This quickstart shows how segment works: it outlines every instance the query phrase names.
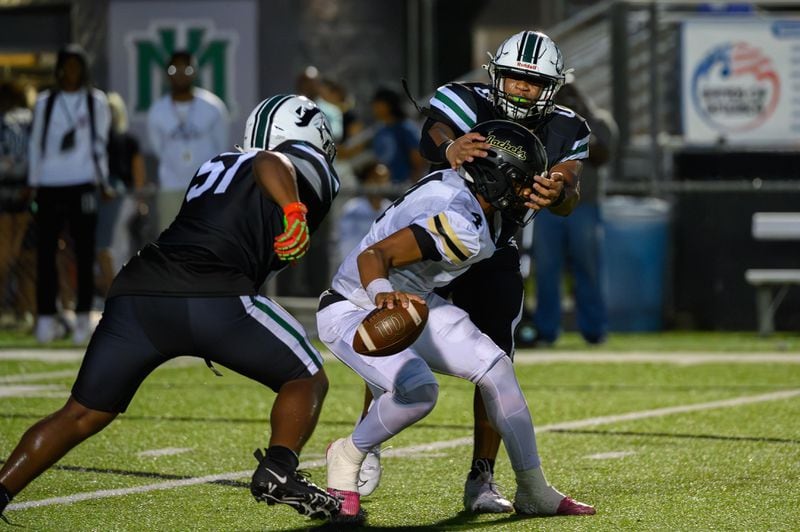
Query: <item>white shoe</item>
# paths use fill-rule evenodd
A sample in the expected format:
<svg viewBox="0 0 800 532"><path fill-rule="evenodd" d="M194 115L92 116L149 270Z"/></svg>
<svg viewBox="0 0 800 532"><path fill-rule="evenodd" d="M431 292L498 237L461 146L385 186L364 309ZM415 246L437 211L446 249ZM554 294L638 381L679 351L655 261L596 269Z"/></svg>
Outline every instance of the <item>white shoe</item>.
<svg viewBox="0 0 800 532"><path fill-rule="evenodd" d="M366 497L373 493L379 485L382 474L382 467L380 461L380 446L376 446L369 450L360 468L358 480L358 491L361 497Z"/></svg>
<svg viewBox="0 0 800 532"><path fill-rule="evenodd" d="M481 471L480 475L474 479L467 478L464 489L464 504L465 510L475 513L509 513L513 511L513 506L511 502L503 497L499 492L493 478L492 473L487 469ZM482 465L482 460L477 463Z"/></svg>
<svg viewBox="0 0 800 532"><path fill-rule="evenodd" d="M44 344L49 343L57 339L61 339L65 335L66 331L64 325L53 315L40 315L37 319L35 330L35 335L37 342Z"/></svg>
<svg viewBox="0 0 800 532"><path fill-rule="evenodd" d="M89 313L78 313L76 317L75 325L72 336L73 345L85 345L89 340L93 332L93 328L91 324Z"/></svg>

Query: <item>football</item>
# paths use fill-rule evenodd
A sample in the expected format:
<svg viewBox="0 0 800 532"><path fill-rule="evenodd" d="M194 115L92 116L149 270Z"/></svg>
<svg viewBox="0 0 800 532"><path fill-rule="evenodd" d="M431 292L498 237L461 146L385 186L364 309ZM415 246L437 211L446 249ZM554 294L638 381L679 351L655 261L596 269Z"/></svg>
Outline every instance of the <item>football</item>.
<svg viewBox="0 0 800 532"><path fill-rule="evenodd" d="M395 354L405 349L414 343L424 329L428 316L428 309L427 305L412 300L407 308L397 305L392 309L384 308L375 309L367 315L359 326L353 341L353 349L360 354L368 356L386 356Z"/></svg>

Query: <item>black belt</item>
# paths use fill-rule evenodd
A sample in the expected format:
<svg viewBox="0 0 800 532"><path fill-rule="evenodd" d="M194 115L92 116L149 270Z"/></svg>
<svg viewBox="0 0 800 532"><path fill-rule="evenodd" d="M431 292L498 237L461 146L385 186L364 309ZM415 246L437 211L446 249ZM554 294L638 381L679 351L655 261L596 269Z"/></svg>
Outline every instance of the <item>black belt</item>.
<svg viewBox="0 0 800 532"><path fill-rule="evenodd" d="M329 306L335 303L348 300L346 298L334 290L329 288L328 290L324 291L320 297L318 311L320 311Z"/></svg>

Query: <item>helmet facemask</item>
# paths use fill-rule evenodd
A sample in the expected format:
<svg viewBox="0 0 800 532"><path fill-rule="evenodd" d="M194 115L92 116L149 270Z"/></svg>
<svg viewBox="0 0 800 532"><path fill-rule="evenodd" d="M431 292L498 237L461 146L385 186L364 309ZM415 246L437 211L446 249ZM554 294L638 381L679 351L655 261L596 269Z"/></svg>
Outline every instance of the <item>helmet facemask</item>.
<svg viewBox="0 0 800 532"><path fill-rule="evenodd" d="M492 81L492 97L496 111L506 118L530 127L546 117L555 108L554 97L563 84L565 77L563 58L559 48L549 37L542 33L531 31L523 31L512 36L501 44L495 56L491 56L486 68ZM504 86L509 78L522 80L542 88L536 100L529 101L509 93Z"/></svg>
<svg viewBox="0 0 800 532"><path fill-rule="evenodd" d="M554 101L555 95L563 84L559 81L542 77L533 76L509 69L501 69L493 68L489 71L492 78L492 93L493 101L496 111L508 119L527 125L537 122L547 116L553 109L555 105ZM516 79L522 79L527 82L541 87L541 91L536 99L525 101L524 97L515 96L504 90L509 78Z"/></svg>

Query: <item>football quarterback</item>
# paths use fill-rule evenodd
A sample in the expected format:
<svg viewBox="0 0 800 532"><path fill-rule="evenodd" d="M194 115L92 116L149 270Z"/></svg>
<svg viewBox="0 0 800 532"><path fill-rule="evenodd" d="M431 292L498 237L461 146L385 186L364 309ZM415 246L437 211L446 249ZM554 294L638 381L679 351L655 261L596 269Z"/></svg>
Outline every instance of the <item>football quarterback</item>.
<svg viewBox="0 0 800 532"><path fill-rule="evenodd" d="M514 121L535 133L544 146L548 163L546 171L534 177L534 196L528 217L543 208L559 215L568 215L578 202L581 161L588 156L590 131L584 119L570 109L554 104L554 97L565 81L564 61L558 46L546 34L536 31L521 31L502 42L486 66L491 83L450 82L438 88L423 113L427 116L420 139L420 150L435 168L466 168L487 156L491 150L491 142L483 132L472 130L476 124L498 118ZM502 232L496 241L496 251L492 257L471 267L469 271L438 291L468 313L470 319L511 358L514 352L514 331L521 318L524 292L520 269L520 254L513 237L519 227L519 216L510 216L505 212ZM513 512L513 504L499 493L493 479L493 468L501 440L488 419L481 394L475 389L475 446L471 470L465 483L464 500L465 510L473 512ZM377 485L381 471L376 448L365 463L371 465L362 472L363 495Z"/></svg>

